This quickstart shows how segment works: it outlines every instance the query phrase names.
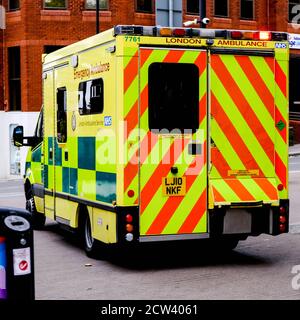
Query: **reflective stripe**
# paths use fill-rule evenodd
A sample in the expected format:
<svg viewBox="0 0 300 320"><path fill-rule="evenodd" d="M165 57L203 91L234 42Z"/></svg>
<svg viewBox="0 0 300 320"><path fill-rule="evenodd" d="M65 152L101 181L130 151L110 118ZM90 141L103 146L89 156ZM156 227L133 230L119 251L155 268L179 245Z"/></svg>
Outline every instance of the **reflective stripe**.
<svg viewBox="0 0 300 320"><path fill-rule="evenodd" d="M140 199L141 197L140 208L140 229L141 235L148 234L171 234L189 232L205 232L207 228L206 223L206 209L207 205L206 178L207 171L206 164L206 101L207 97L206 92L206 53L192 50L188 51L184 50L169 50L163 62L180 63L193 63L197 65L199 70L199 102L200 110L199 114L200 126L204 133L203 150L203 154L196 158L198 162L197 171L190 175L188 173L194 165L193 160L186 160L184 155L188 154L188 145L195 138L187 139L176 138L173 142L167 138L157 140L157 135L150 133L150 138L155 140L151 147L143 145L144 140L142 140L140 149L141 171L140 182L141 188ZM163 177L171 176L170 171L172 164L176 165L178 163L181 171L184 170L181 176L186 176L186 192L185 196L179 197L162 197L162 193L161 186ZM148 107L148 96L145 102L146 94L141 96L140 102L141 116L140 124L142 129L148 129L148 110L143 114L144 106ZM148 78L146 74L141 73L142 89L144 81ZM151 163L152 157L159 155L157 164ZM150 162L144 162L147 154ZM141 50L141 60L143 56L143 50ZM183 143L183 148L177 147ZM153 58L152 62L158 62ZM146 84L145 88L149 89Z"/></svg>

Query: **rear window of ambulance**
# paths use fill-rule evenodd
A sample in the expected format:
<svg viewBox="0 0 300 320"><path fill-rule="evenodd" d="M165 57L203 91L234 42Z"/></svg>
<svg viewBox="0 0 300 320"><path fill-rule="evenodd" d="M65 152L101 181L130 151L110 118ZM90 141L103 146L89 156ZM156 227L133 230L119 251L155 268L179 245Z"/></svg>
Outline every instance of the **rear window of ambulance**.
<svg viewBox="0 0 300 320"><path fill-rule="evenodd" d="M149 66L148 79L149 93L148 97L149 101L149 130L164 130L171 131L178 128L181 132L189 130L196 131L199 127L199 70L196 65L187 63L153 63Z"/></svg>

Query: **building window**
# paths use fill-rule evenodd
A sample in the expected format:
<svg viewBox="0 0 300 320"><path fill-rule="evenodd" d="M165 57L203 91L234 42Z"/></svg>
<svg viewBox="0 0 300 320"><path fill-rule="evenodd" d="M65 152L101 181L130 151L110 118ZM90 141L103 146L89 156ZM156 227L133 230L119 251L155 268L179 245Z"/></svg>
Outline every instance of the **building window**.
<svg viewBox="0 0 300 320"><path fill-rule="evenodd" d="M188 130L196 131L199 126L199 70L196 65L188 63L162 63L154 62L149 67L148 79L149 89L149 130L168 130L167 132L177 129L181 131Z"/></svg>
<svg viewBox="0 0 300 320"><path fill-rule="evenodd" d="M153 0L136 0L136 12L153 13L154 11L154 7Z"/></svg>
<svg viewBox="0 0 300 320"><path fill-rule="evenodd" d="M19 10L20 8L20 0L9 0L8 5L8 10L11 11Z"/></svg>
<svg viewBox="0 0 300 320"><path fill-rule="evenodd" d="M200 2L199 1L191 0L187 0L187 9L186 7L187 14L198 15L199 15L200 12L199 5Z"/></svg>
<svg viewBox="0 0 300 320"><path fill-rule="evenodd" d="M44 46L44 52L45 54L49 54L64 47L65 46L63 46L48 45Z"/></svg>
<svg viewBox="0 0 300 320"><path fill-rule="evenodd" d="M67 7L67 0L44 0L44 8L47 9L66 9Z"/></svg>
<svg viewBox="0 0 300 320"><path fill-rule="evenodd" d="M103 113L104 105L104 89L103 78L96 79L87 81L79 83L78 103L79 113L80 115L95 114L99 114Z"/></svg>
<svg viewBox="0 0 300 320"><path fill-rule="evenodd" d="M252 0L241 0L241 8L240 15L241 19L252 20L254 19L254 1Z"/></svg>
<svg viewBox="0 0 300 320"><path fill-rule="evenodd" d="M96 10L96 2L97 0L90 0L86 0L85 3L85 9L90 10ZM107 0L99 0L97 1L99 1L99 6L100 10L108 10L109 8L109 1Z"/></svg>
<svg viewBox="0 0 300 320"><path fill-rule="evenodd" d="M295 16L298 15L300 7L296 8L295 6L299 6L300 4L300 0L293 0L291 1L288 2L289 9L288 7L289 22L294 22L292 21ZM298 21L293 23L299 23L299 21ZM295 8L293 12L293 10L294 6Z"/></svg>
<svg viewBox="0 0 300 320"><path fill-rule="evenodd" d="M11 47L9 48L8 49L8 59L9 93L9 106L10 111L20 111L21 109L21 80L20 75L21 75L20 52L20 47Z"/></svg>
<svg viewBox="0 0 300 320"><path fill-rule="evenodd" d="M67 92L66 87L62 87L57 89L57 139L58 143L65 143L67 140Z"/></svg>
<svg viewBox="0 0 300 320"><path fill-rule="evenodd" d="M227 17L229 16L228 11L228 0L215 0L214 3L214 16L223 17Z"/></svg>

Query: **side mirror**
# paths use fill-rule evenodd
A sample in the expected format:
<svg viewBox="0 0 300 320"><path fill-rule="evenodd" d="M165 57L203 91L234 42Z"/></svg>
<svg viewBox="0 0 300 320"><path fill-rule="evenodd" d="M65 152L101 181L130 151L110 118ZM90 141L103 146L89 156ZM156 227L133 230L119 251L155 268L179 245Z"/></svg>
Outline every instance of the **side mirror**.
<svg viewBox="0 0 300 320"><path fill-rule="evenodd" d="M13 140L14 144L16 147L20 147L24 145L24 131L23 126L18 126L14 129L13 134Z"/></svg>

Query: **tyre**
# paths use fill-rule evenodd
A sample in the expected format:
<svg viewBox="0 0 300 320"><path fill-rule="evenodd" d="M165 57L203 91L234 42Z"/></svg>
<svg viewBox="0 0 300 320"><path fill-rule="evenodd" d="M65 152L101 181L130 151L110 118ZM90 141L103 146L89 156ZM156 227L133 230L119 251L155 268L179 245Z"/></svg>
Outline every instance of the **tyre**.
<svg viewBox="0 0 300 320"><path fill-rule="evenodd" d="M237 246L239 242L239 239L214 239L209 241L209 248L213 251L219 253L227 253L235 249Z"/></svg>
<svg viewBox="0 0 300 320"><path fill-rule="evenodd" d="M34 199L33 194L31 187L30 188L26 194L26 210L30 212L32 216L32 224L33 228L37 230L43 228L45 224L46 220L46 218L44 214L40 213L36 210L36 207Z"/></svg>
<svg viewBox="0 0 300 320"><path fill-rule="evenodd" d="M227 239L223 242L222 240L221 247L224 251L230 251L234 250L237 246L239 242L239 240L237 239Z"/></svg>
<svg viewBox="0 0 300 320"><path fill-rule="evenodd" d="M85 212L82 220L81 231L82 236L81 236L85 252L88 257L93 258L97 258L101 257L101 247L100 242L93 238L92 234L92 230L90 218L88 213L86 212Z"/></svg>

